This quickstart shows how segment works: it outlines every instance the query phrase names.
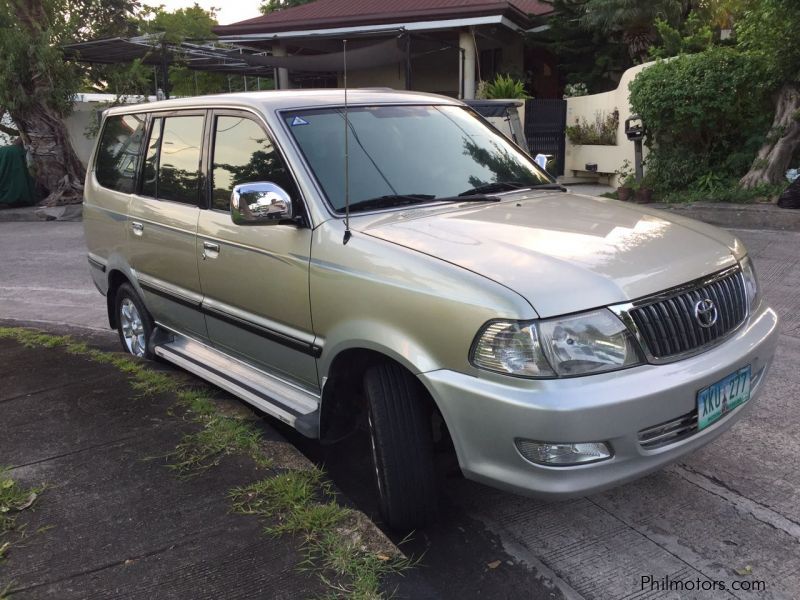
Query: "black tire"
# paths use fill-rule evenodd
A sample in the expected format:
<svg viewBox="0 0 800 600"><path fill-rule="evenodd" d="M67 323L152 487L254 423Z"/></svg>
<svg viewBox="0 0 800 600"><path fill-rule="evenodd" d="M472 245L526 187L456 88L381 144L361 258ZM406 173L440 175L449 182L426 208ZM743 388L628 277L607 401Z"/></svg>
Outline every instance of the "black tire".
<svg viewBox="0 0 800 600"><path fill-rule="evenodd" d="M371 367L365 372L364 380L370 440L381 514L387 525L394 530L407 531L430 524L437 515L437 497L432 435L424 388L414 376L398 364L386 362Z"/></svg>
<svg viewBox="0 0 800 600"><path fill-rule="evenodd" d="M155 358L148 345L154 326L152 318L141 299L132 286L128 283L123 283L117 290L115 297L115 314L119 339L124 351L139 357L149 359ZM144 342L143 353L140 354L134 351L126 340L126 334L124 324L124 317L122 310L128 300L136 309L141 323L142 334ZM134 349L139 346L137 344Z"/></svg>

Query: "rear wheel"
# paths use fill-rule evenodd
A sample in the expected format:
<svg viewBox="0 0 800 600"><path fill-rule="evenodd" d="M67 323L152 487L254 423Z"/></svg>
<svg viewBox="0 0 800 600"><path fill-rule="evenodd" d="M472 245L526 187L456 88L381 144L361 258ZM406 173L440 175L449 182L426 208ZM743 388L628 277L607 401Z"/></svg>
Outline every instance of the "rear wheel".
<svg viewBox="0 0 800 600"><path fill-rule="evenodd" d="M368 407L367 414L374 470L382 516L391 529L405 531L429 524L437 514L437 498L432 436L424 389L418 380L400 365L384 362L369 368L364 377L364 386Z"/></svg>
<svg viewBox="0 0 800 600"><path fill-rule="evenodd" d="M117 325L120 341L125 351L140 358L153 358L152 354L147 347L147 342L153 330L153 321L138 295L130 284L124 283L118 289L116 295L116 311Z"/></svg>

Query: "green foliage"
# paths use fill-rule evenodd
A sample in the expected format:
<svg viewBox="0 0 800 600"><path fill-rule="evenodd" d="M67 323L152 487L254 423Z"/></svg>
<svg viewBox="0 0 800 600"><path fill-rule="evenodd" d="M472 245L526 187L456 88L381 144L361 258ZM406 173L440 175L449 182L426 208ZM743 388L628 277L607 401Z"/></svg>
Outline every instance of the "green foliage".
<svg viewBox="0 0 800 600"><path fill-rule="evenodd" d="M337 505L333 487L318 467L304 470L290 470L233 490L230 495L234 511L243 514L260 516L267 522L266 531L274 535L295 534L304 540L305 559L304 567L318 569L321 580L331 588L331 598L343 598L355 600L378 600L385 597L381 590L382 579L389 574L403 572L417 563L402 556L392 555L370 549L361 538L362 518L357 512Z"/></svg>
<svg viewBox="0 0 800 600"><path fill-rule="evenodd" d="M153 34L158 33L162 34L165 42L177 43L187 40L208 40L216 37L212 32L212 27L217 25L216 9L205 10L196 3L191 7L168 11L164 9L163 5L155 7L145 6L137 16L136 24L141 32Z"/></svg>
<svg viewBox="0 0 800 600"><path fill-rule="evenodd" d="M616 89L619 75L633 65L632 61L622 40L596 29L588 29L577 25L583 14L588 0L542 0L553 7L553 13L536 19L537 24L543 26L542 30L528 35L527 43L552 54L558 62L558 70L561 78L567 84L580 82L586 85L589 93L596 93Z"/></svg>
<svg viewBox="0 0 800 600"><path fill-rule="evenodd" d="M620 167L614 172L618 177L619 187L630 187L636 182L634 168L628 159L625 159Z"/></svg>
<svg viewBox="0 0 800 600"><path fill-rule="evenodd" d="M764 67L761 78L776 88L783 83L800 83L800 22L796 0L759 0L748 5L736 27L738 45L741 50L761 60Z"/></svg>
<svg viewBox="0 0 800 600"><path fill-rule="evenodd" d="M691 189L663 193L658 200L669 203L718 202L737 203L744 204L758 202L771 202L778 197L785 188L787 184L773 185L762 185L751 188L743 188L739 186L737 179L731 178L725 179L713 174L708 174L712 179L703 181L704 175Z"/></svg>
<svg viewBox="0 0 800 600"><path fill-rule="evenodd" d="M691 13L685 22L678 27L674 27L665 20L659 19L654 23L660 39L660 44L650 49L651 58L666 58L683 54L700 52L710 47L714 41L714 33L710 25L704 22L697 13Z"/></svg>
<svg viewBox="0 0 800 600"><path fill-rule="evenodd" d="M566 134L568 138L573 144L584 145L617 145L617 133L619 126L619 110L615 110L608 115L596 110L594 122L590 123L584 118L576 119L575 125L566 126Z"/></svg>
<svg viewBox="0 0 800 600"><path fill-rule="evenodd" d="M32 29L24 25L10 2L1 2L0 7L0 105L13 113L29 109L36 103L44 101L57 115L65 116L71 112L71 98L77 88L77 74L74 68L64 62L62 51L54 44L63 39L69 22L57 14L57 2L48 2L47 21ZM30 94L33 81L44 79L48 82L46 97Z"/></svg>
<svg viewBox="0 0 800 600"><path fill-rule="evenodd" d="M715 172L724 177L739 176L747 169L763 139L770 118L769 99L770 90L763 80L763 61L754 56L724 47L713 47L701 53L681 56L669 61L661 61L640 73L630 86L632 110L643 118L648 130L647 144L651 149L648 164L656 190L663 192L690 188L704 173Z"/></svg>
<svg viewBox="0 0 800 600"><path fill-rule="evenodd" d="M485 87L485 97L491 99L526 99L531 97L525 91L524 82L513 78L511 75L498 74L492 82L488 82Z"/></svg>
<svg viewBox="0 0 800 600"><path fill-rule="evenodd" d="M4 534L14 529L17 513L26 509L33 505L43 488L25 488L12 478L7 467L0 466L0 543L3 539ZM0 560L2 560L4 552L0 552ZM0 547L5 546L1 542Z"/></svg>
<svg viewBox="0 0 800 600"><path fill-rule="evenodd" d="M684 0L652 0L645 2L638 0L587 0L580 21L581 25L585 28L621 37L632 58L641 62L646 58L655 38L655 21L659 19L672 23L678 23L684 11Z"/></svg>
<svg viewBox="0 0 800 600"><path fill-rule="evenodd" d="M263 0L259 8L259 9L262 14L266 14L284 9L306 4L315 0Z"/></svg>

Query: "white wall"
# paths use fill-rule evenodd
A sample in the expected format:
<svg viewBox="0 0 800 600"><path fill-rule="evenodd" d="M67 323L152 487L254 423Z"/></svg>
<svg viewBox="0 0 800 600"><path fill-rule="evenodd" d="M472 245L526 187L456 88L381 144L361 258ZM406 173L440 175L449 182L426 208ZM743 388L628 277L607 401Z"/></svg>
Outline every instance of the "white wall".
<svg viewBox="0 0 800 600"><path fill-rule="evenodd" d="M611 185L617 185L616 178L613 174L627 158L633 168L634 162L634 143L628 140L624 132L624 121L631 116L628 85L639 73L653 63L646 63L630 68L624 73L616 90L603 93L571 98L567 98L567 126L574 125L577 120L586 119L589 123L593 122L598 111L607 114L619 109L619 127L617 133L617 145L573 145L567 137L565 153L565 176L586 174L585 169L586 163L597 163L599 173L611 174Z"/></svg>
<svg viewBox="0 0 800 600"><path fill-rule="evenodd" d="M87 127L89 126L93 109L96 109L99 103L95 102L79 102L75 104L73 111L65 121L66 127L73 147L79 159L86 167L95 142L95 137L88 138L84 135Z"/></svg>

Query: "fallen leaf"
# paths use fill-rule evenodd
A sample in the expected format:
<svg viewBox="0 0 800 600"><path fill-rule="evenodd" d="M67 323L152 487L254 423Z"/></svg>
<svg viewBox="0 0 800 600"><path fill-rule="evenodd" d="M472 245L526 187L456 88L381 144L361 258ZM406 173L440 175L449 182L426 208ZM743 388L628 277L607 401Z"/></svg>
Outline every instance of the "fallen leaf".
<svg viewBox="0 0 800 600"><path fill-rule="evenodd" d="M378 553L380 554L377 554L377 558L381 561L386 561L390 560L390 556L387 555L382 553Z"/></svg>
<svg viewBox="0 0 800 600"><path fill-rule="evenodd" d="M743 576L747 576L752 574L752 566L749 565L745 565L747 566L741 568L735 569L735 571L738 575Z"/></svg>
<svg viewBox="0 0 800 600"><path fill-rule="evenodd" d="M5 557L5 553L6 553L11 544L7 542L0 546L0 559L2 559Z"/></svg>
<svg viewBox="0 0 800 600"><path fill-rule="evenodd" d="M496 560L488 563L487 566L490 569L496 569L499 565L500 567L501 562L500 560Z"/></svg>
<svg viewBox="0 0 800 600"><path fill-rule="evenodd" d="M35 492L31 492L31 493L26 501L19 505L14 506L13 509L16 511L22 511L30 507L34 503L38 496Z"/></svg>

